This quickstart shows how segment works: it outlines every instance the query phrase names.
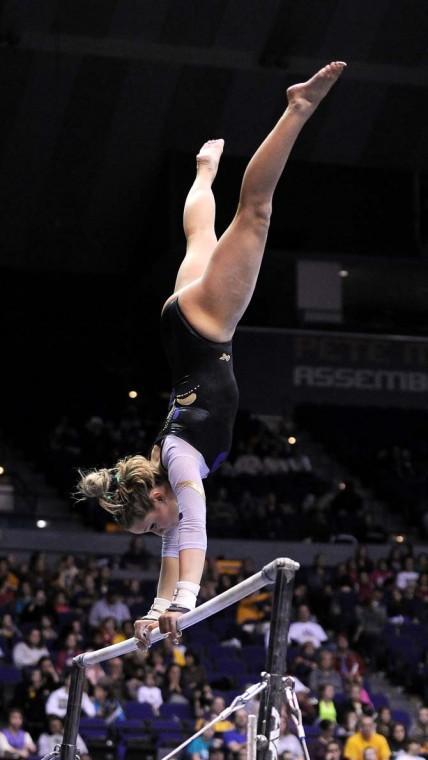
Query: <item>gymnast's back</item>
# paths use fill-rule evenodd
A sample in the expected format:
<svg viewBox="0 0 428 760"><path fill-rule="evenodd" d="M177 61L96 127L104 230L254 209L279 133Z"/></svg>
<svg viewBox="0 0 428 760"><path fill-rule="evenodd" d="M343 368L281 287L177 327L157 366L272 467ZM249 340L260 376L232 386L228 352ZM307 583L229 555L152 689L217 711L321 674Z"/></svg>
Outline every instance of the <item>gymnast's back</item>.
<svg viewBox="0 0 428 760"><path fill-rule="evenodd" d="M188 321L181 310L177 297L166 304L161 319L162 340L172 375L172 389L167 416L155 442L161 445L164 438L169 435L174 435L185 440L202 454L210 472L215 471L226 458L231 448L233 429L238 405L239 393L233 370L232 342L217 342L209 340L198 333Z"/></svg>

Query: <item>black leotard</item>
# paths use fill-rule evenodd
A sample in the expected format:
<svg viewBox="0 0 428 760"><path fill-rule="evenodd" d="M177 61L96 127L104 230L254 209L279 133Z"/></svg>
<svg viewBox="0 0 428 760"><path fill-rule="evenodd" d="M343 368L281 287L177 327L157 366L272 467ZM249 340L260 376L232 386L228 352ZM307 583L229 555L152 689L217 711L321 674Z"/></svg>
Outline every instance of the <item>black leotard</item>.
<svg viewBox="0 0 428 760"><path fill-rule="evenodd" d="M230 450L239 396L237 384L233 371L232 342L221 343L209 340L200 335L188 322L181 311L177 298L169 302L164 309L161 320L162 338L172 374L173 389L170 400L168 414L155 443L160 443L168 435L172 434L185 440L202 454L210 471L214 471L226 458Z"/></svg>

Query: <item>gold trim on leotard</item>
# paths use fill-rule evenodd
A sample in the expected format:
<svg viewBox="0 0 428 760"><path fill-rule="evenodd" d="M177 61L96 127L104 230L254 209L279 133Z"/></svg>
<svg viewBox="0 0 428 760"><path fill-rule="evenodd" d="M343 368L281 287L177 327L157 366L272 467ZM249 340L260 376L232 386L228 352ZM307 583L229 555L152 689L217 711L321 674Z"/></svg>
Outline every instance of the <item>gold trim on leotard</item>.
<svg viewBox="0 0 428 760"><path fill-rule="evenodd" d="M184 480L186 481L181 481L177 484L176 488L177 492L182 489L187 488L191 488L197 492L202 498L205 498L205 493L203 487L199 485L196 481L190 480Z"/></svg>

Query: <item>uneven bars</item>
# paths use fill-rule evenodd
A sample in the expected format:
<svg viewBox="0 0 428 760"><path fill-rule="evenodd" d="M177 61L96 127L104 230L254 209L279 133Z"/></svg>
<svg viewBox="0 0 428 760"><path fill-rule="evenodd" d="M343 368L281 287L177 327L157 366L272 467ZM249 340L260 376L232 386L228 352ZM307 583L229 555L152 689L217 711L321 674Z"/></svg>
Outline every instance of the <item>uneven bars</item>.
<svg viewBox="0 0 428 760"><path fill-rule="evenodd" d="M300 564L289 558L277 558L265 566L258 572L215 597L202 604L179 618L179 629L183 630L207 618L253 593L261 588L274 582L279 568L283 568L290 581L299 568ZM78 655L73 659L73 663L82 668L133 652L138 649L138 640L134 637L123 642L105 647L101 649ZM167 634L163 634L156 628L151 631L150 643L155 643L160 640L166 638Z"/></svg>

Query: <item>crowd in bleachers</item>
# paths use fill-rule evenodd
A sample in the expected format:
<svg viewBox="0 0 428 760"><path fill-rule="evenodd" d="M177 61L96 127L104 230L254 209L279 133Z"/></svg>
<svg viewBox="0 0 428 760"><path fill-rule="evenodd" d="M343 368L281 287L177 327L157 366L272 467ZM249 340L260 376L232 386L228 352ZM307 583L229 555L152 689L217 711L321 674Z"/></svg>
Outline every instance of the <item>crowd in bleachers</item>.
<svg viewBox="0 0 428 760"><path fill-rule="evenodd" d="M334 760L334 752L353 760L387 760L390 754L428 755L428 708L422 707L418 716L390 710L386 695L373 693L370 673L380 668L420 697L422 705L428 698L425 675L428 661L428 556L413 556L408 548L397 547L383 560L373 563L362 546L348 562L329 568L322 556L296 577L287 667L296 680L296 690L315 759ZM27 562L19 562L12 557L0 559L0 666L2 727L0 733L0 757L40 756L60 741L68 693L70 667L74 656L82 651L118 642L133 635L133 620L145 613L154 598L154 583L117 574L108 558L65 557L50 562L44 554L36 554ZM264 664L270 613L270 593L265 590L242 601L235 610L228 610L186 632L179 646L168 640L146 652L141 651L88 668L79 741L81 754L105 755L107 746L119 759L136 748L149 754L154 748L174 744L215 715L246 685L257 681ZM233 720L217 723L214 732L207 731L190 752L192 760L237 758L244 743L247 712L240 710ZM255 570L250 562L207 561L199 600L209 599ZM122 570L152 563L141 537L135 537L122 560ZM294 735L284 719L280 741L284 760L300 760ZM373 732L384 737L384 741L372 737ZM376 751L370 758L366 748Z"/></svg>

